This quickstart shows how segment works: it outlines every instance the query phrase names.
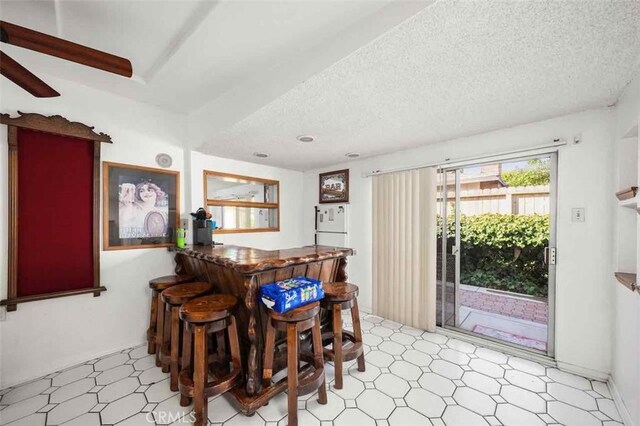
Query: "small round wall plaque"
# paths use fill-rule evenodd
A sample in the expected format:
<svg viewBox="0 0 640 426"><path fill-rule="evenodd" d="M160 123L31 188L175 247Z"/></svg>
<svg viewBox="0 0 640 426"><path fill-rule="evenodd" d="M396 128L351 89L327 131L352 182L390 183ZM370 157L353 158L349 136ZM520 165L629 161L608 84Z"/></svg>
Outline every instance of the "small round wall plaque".
<svg viewBox="0 0 640 426"><path fill-rule="evenodd" d="M161 153L156 156L156 162L160 167L167 168L171 166L172 164L172 157L169 155L165 153Z"/></svg>

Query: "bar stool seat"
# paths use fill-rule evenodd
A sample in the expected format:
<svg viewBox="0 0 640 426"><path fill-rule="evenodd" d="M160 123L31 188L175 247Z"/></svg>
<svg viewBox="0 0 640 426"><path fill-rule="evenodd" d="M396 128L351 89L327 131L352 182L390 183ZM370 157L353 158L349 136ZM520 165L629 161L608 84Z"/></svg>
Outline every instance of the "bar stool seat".
<svg viewBox="0 0 640 426"><path fill-rule="evenodd" d="M276 330L285 331L287 344L287 377L281 380L287 380L288 400L288 426L297 426L297 400L299 396L318 390L318 403L327 404L327 397L319 314L320 306L318 302L314 302L283 313L279 313L269 310L269 316L267 324L267 330L263 376L263 380L266 387L270 386L273 373L273 369L275 346ZM300 352L300 344L299 333L311 329L313 353ZM299 372L299 365L301 360L306 362L310 367Z"/></svg>
<svg viewBox="0 0 640 426"><path fill-rule="evenodd" d="M173 392L178 391L178 383L181 335L182 325L179 316L179 309L182 304L192 299L212 293L214 289L213 285L207 282L194 282L190 283L174 285L161 292L161 299L166 307L163 340L161 348L161 365L164 372L170 371L170 387Z"/></svg>
<svg viewBox="0 0 640 426"><path fill-rule="evenodd" d="M156 361L156 365L160 366L160 355L157 349L161 347L164 324L164 306L158 306L163 303L158 295L164 290L175 285L195 281L195 276L184 274L182 275L169 275L155 278L149 281L149 286L152 291L150 306L150 317L149 326L147 331L148 351L149 354L157 354Z"/></svg>
<svg viewBox="0 0 640 426"><path fill-rule="evenodd" d="M233 388L242 384L243 378L237 329L236 320L233 314L238 303L238 299L232 295L224 294L214 294L190 300L184 303L180 309L180 317L185 325L185 338L183 348L183 357L184 363L179 376L179 388L181 395L180 405L184 406L188 405L191 398L194 402L195 426L208 425L208 398L219 395ZM207 334L225 332L229 340L229 348L231 355L231 369L226 374L210 378L210 369L211 359L209 355Z"/></svg>
<svg viewBox="0 0 640 426"><path fill-rule="evenodd" d="M345 282L322 283L325 296L320 305L329 312L332 320L332 331L323 334L323 340L333 340L332 349L324 348L324 357L333 360L335 365L335 378L334 387L341 390L343 386L343 362L357 358L358 371L365 371L364 351L357 299L359 290L357 285ZM350 309L353 325L353 332L342 329L342 309Z"/></svg>

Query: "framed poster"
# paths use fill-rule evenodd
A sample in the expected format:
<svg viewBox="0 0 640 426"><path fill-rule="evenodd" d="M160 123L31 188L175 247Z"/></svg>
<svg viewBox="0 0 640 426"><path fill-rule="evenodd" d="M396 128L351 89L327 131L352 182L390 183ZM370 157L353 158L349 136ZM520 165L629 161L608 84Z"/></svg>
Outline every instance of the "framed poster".
<svg viewBox="0 0 640 426"><path fill-rule="evenodd" d="M330 172L319 174L319 203L343 203L349 201L349 169Z"/></svg>
<svg viewBox="0 0 640 426"><path fill-rule="evenodd" d="M103 162L104 203L103 234L103 249L108 250L165 247L174 245L176 230L179 226L179 172L117 163Z"/></svg>

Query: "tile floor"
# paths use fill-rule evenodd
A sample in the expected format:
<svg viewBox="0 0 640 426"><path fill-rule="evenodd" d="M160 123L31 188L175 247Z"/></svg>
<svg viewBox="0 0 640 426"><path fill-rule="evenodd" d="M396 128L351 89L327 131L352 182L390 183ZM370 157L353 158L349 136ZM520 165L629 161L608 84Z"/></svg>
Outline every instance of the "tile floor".
<svg viewBox="0 0 640 426"><path fill-rule="evenodd" d="M355 426L444 425L448 426L565 424L569 426L620 425L621 420L606 384L584 378L437 334L427 333L367 314L362 321L366 346L367 371L359 373L353 362L349 362L342 391L330 387L328 405L319 405L312 394L300 398L299 424L303 426ZM169 390L167 375L155 366L153 356L147 356L145 345L93 360L22 385L0 391L0 425L70 425L84 426L109 425L189 424L190 407L180 408L177 395ZM223 396L209 401L209 420L213 425L281 426L286 424L286 395L281 394L251 418L238 414ZM333 381L333 370L330 365L326 368L329 384Z"/></svg>

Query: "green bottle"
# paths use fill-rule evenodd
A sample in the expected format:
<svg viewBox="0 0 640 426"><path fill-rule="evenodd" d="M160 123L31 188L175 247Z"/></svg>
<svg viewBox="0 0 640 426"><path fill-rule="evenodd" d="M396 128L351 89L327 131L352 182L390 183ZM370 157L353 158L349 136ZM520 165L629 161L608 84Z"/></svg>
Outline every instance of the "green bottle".
<svg viewBox="0 0 640 426"><path fill-rule="evenodd" d="M177 228L177 233L176 231L177 239L176 244L178 248L184 248L186 245L186 233L184 228Z"/></svg>

